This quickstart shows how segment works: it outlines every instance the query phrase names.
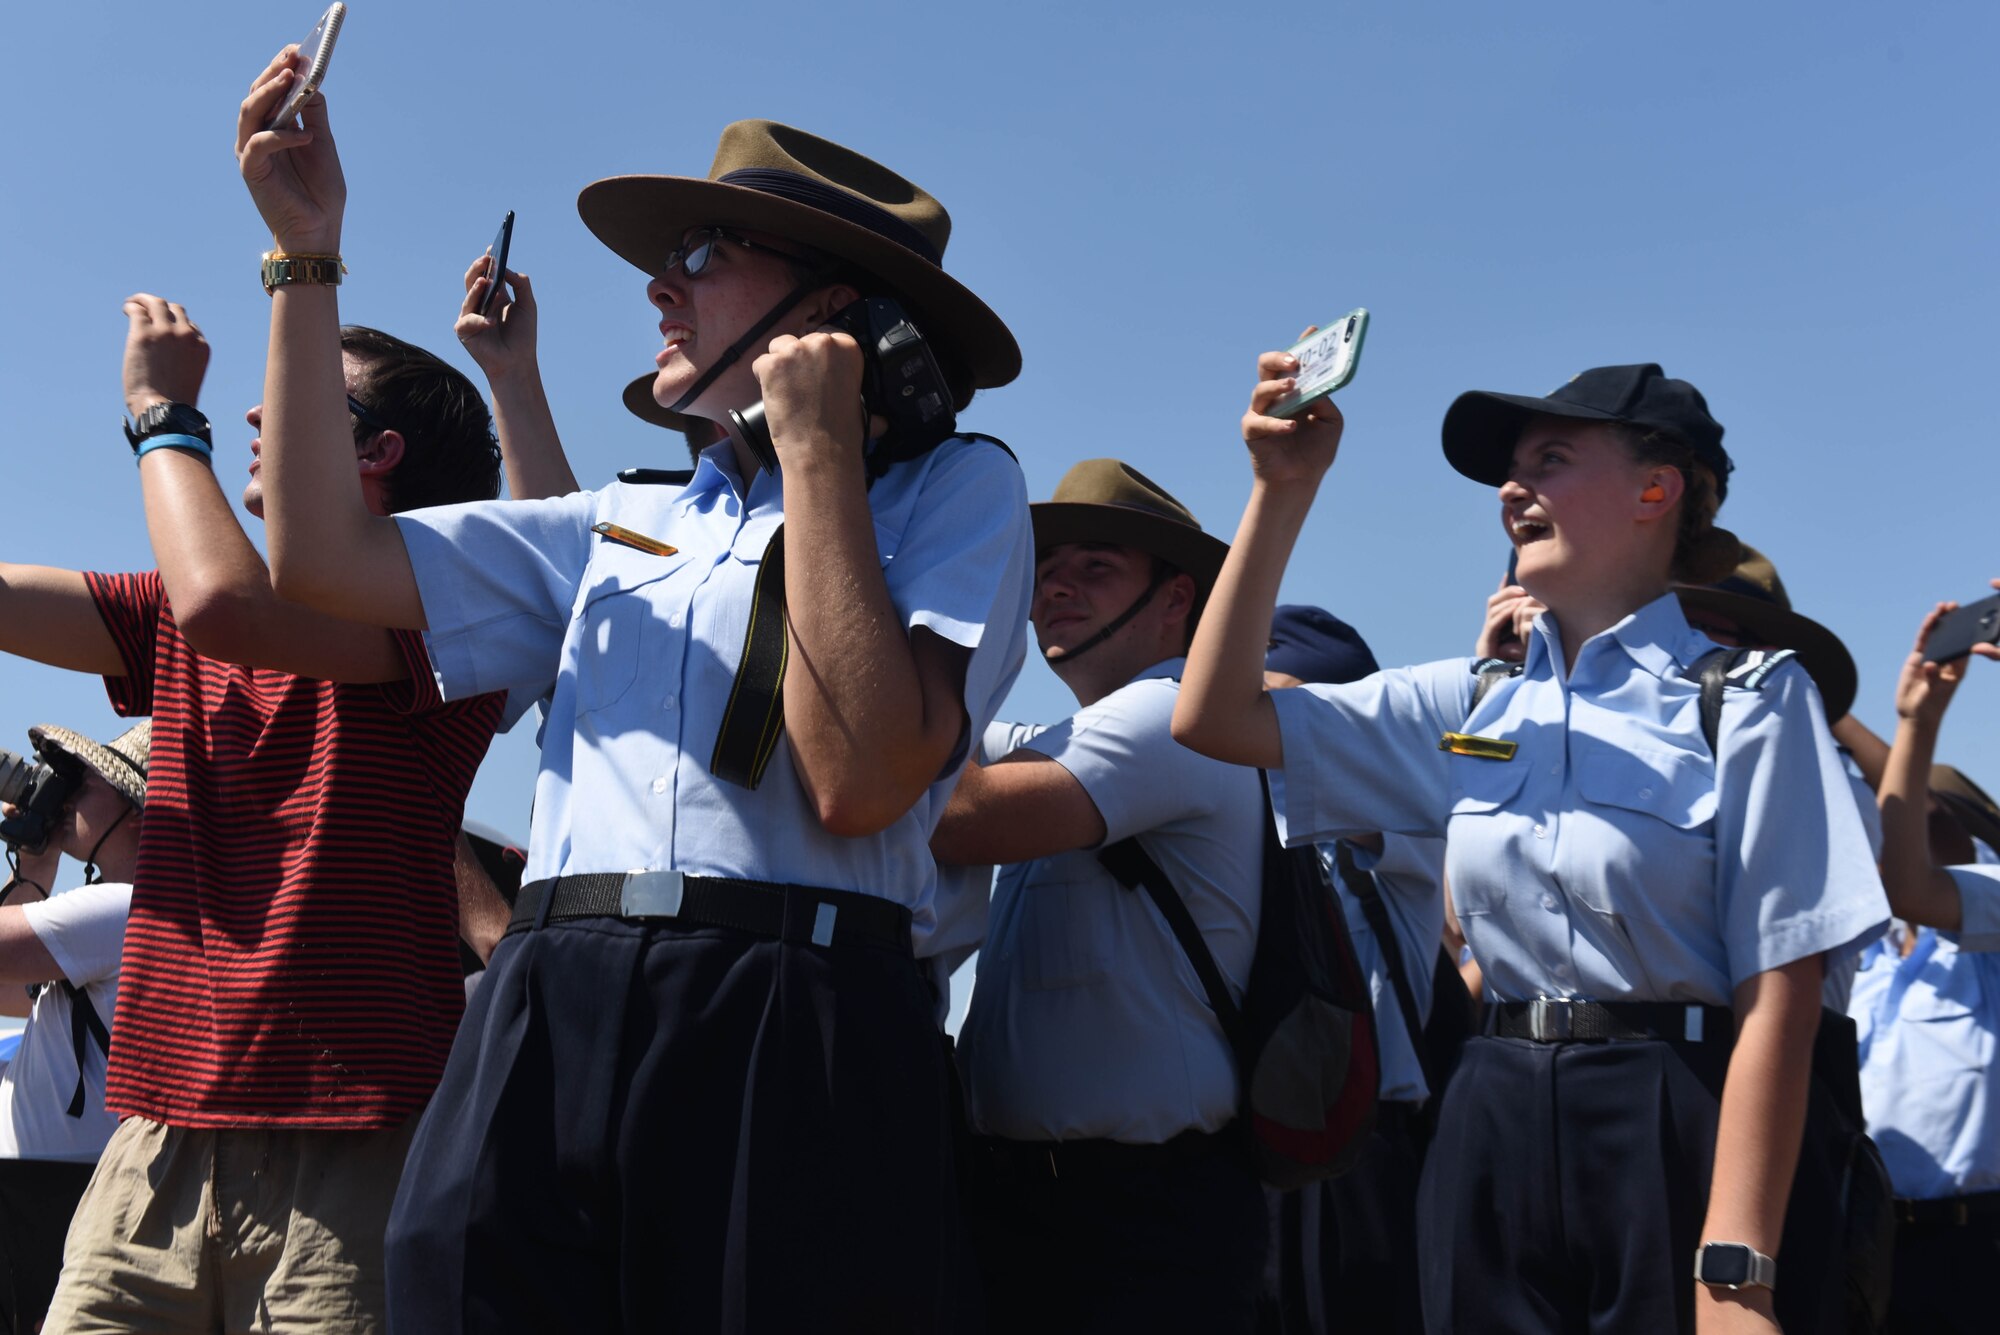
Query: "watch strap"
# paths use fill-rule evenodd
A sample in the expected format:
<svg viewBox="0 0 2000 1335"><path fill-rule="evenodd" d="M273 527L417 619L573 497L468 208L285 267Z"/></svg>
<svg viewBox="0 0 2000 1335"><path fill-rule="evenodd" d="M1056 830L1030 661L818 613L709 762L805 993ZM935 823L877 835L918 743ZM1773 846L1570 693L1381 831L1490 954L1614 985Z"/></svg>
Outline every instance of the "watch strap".
<svg viewBox="0 0 2000 1335"><path fill-rule="evenodd" d="M339 254L295 254L272 250L262 255L261 278L267 295L273 294L278 287L296 285L314 285L339 286L347 269Z"/></svg>
<svg viewBox="0 0 2000 1335"><path fill-rule="evenodd" d="M165 434L183 435L195 438L205 447L212 446L211 428L207 418L193 405L169 401L156 403L141 411L133 421L122 424L128 442L136 453L145 440Z"/></svg>
<svg viewBox="0 0 2000 1335"><path fill-rule="evenodd" d="M146 439L135 448L135 463L139 462L148 454L156 450L169 449L189 454L212 466L212 446L206 441L192 435L180 434L159 434Z"/></svg>

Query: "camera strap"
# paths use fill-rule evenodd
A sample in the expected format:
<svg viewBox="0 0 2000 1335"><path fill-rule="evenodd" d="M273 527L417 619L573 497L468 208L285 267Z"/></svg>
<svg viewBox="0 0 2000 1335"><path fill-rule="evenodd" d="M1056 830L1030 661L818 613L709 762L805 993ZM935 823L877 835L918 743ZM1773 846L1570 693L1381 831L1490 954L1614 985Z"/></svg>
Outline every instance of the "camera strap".
<svg viewBox="0 0 2000 1335"><path fill-rule="evenodd" d="M1133 620L1151 601L1159 589L1180 571L1170 569L1157 575L1131 606L1089 638L1071 650L1055 653L1045 652L1045 660L1053 664L1066 664L1104 643Z"/></svg>
<svg viewBox="0 0 2000 1335"><path fill-rule="evenodd" d="M759 341L788 312L814 290L826 284L832 270L822 267L797 286L723 353L721 357L683 394L666 411L682 413L724 373L739 361L743 354Z"/></svg>
<svg viewBox="0 0 2000 1335"><path fill-rule="evenodd" d="M784 727L782 688L789 654L785 609L783 531L782 523L769 540L754 584L750 615L743 650L711 758L711 772L722 780L753 790L758 787Z"/></svg>

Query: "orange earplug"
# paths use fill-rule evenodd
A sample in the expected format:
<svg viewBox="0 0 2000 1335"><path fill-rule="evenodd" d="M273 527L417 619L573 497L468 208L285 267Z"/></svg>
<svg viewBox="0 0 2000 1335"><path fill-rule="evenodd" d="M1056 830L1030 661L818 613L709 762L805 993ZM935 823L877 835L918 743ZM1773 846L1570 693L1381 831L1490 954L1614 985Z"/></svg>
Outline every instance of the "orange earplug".
<svg viewBox="0 0 2000 1335"><path fill-rule="evenodd" d="M1664 501L1666 499L1663 486L1654 484L1642 492L1639 499L1643 502L1651 503Z"/></svg>

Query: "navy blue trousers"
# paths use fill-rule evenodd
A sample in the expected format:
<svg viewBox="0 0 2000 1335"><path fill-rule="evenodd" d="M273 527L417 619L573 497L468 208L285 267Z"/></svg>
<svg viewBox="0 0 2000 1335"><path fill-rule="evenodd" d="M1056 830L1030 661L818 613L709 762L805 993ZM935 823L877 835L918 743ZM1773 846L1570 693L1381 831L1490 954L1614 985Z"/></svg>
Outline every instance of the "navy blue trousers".
<svg viewBox="0 0 2000 1335"><path fill-rule="evenodd" d="M1421 1329L1415 1216L1419 1176L1423 1159L1413 1128L1414 1114L1400 1105L1388 1105L1352 1168L1341 1176L1283 1193L1266 1190L1272 1206L1274 1252L1266 1281L1268 1313L1262 1329L1287 1335L1332 1335L1336 1332L1369 1332L1373 1335L1416 1335Z"/></svg>
<svg viewBox="0 0 2000 1335"><path fill-rule="evenodd" d="M869 947L793 945L727 930L586 919L507 936L471 1004L438 1091L416 1135L389 1226L389 1326L398 1335L449 1335L453 1332L927 1332L947 1327L962 1253L952 1159L948 1064L928 985L908 955Z"/></svg>
<svg viewBox="0 0 2000 1335"><path fill-rule="evenodd" d="M1424 1327L1436 1335L1678 1335L1693 1329L1693 1256L1705 1212L1728 1048L1653 1041L1543 1045L1520 1039L1473 1037L1445 1093L1419 1190L1418 1225Z"/></svg>

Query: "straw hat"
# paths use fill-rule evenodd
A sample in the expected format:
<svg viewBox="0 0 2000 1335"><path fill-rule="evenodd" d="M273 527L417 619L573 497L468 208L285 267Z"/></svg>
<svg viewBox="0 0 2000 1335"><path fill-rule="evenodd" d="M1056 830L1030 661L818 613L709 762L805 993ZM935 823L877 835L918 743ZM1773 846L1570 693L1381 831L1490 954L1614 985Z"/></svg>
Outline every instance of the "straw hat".
<svg viewBox="0 0 2000 1335"><path fill-rule="evenodd" d="M129 728L108 744L101 744L71 730L54 725L39 725L29 728L28 736L38 752L51 746L76 758L98 774L136 808L143 810L145 804L152 721L146 718Z"/></svg>

